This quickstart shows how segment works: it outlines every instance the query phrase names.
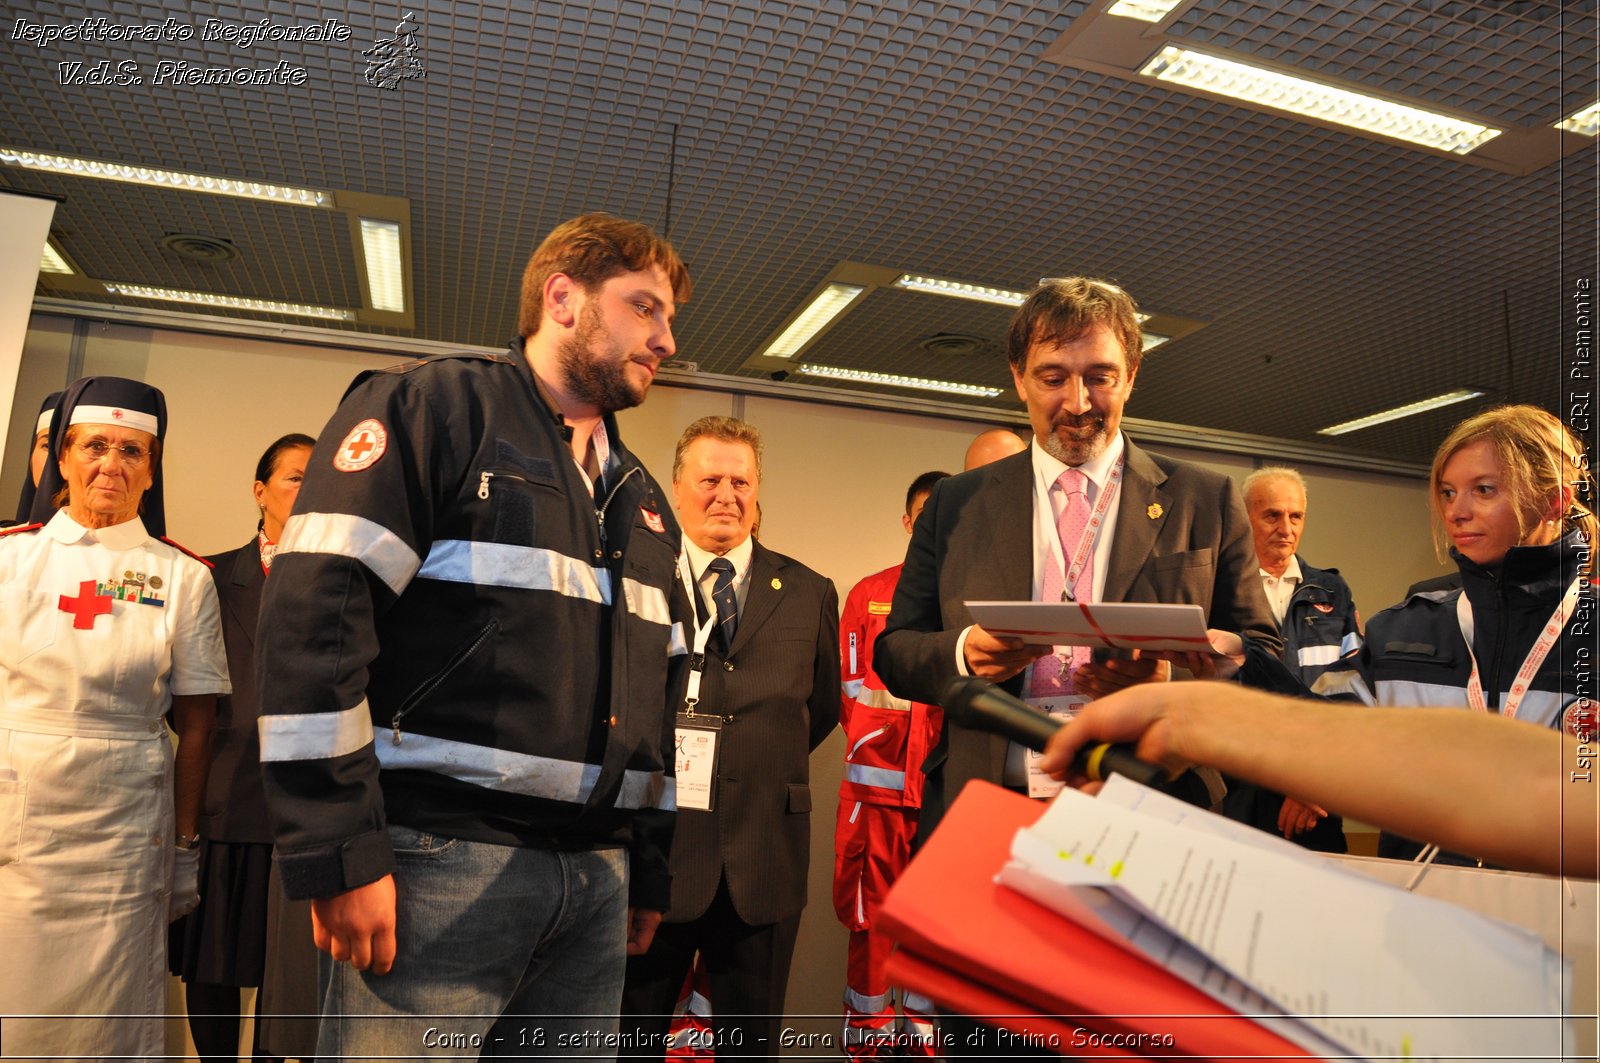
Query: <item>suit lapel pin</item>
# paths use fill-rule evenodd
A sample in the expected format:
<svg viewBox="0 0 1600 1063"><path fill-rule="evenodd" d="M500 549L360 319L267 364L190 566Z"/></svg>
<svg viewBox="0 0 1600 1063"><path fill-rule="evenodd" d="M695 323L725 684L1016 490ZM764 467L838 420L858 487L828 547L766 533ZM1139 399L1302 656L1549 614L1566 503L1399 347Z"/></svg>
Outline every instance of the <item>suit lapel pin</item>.
<svg viewBox="0 0 1600 1063"><path fill-rule="evenodd" d="M772 589L777 590L781 590L782 586L782 580L774 576L770 582Z"/></svg>
<svg viewBox="0 0 1600 1063"><path fill-rule="evenodd" d="M1151 503L1146 509L1147 517L1151 520L1157 520L1163 515L1164 511L1163 507L1158 503Z"/></svg>

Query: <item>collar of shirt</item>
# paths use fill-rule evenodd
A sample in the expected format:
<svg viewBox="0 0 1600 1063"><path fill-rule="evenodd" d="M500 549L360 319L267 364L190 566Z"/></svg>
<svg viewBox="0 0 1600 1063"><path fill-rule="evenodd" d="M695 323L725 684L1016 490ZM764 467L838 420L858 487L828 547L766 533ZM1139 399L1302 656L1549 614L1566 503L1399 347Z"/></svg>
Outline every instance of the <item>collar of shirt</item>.
<svg viewBox="0 0 1600 1063"><path fill-rule="evenodd" d="M1069 466L1043 450L1036 437L1030 445L1034 482L1033 528L1034 564L1032 598L1037 601L1042 593L1045 571L1056 555L1051 544L1059 541L1055 525L1066 502L1066 493L1056 486L1056 481ZM1096 504L1112 470L1125 453L1125 438L1120 432L1099 456L1077 467L1088 479L1087 500L1091 507ZM1110 550L1096 548L1093 554L1093 591L1090 601L1102 600L1109 560ZM1120 502L1114 501L1097 531L1096 546L1113 543ZM1077 544L1063 544L1060 551L1069 554ZM1067 555L1061 562L1064 573L1071 560Z"/></svg>
<svg viewBox="0 0 1600 1063"><path fill-rule="evenodd" d="M1282 576L1275 576L1264 569L1259 569L1265 593L1277 621L1281 625L1286 615L1288 603L1299 583L1303 581L1303 574L1296 555L1292 555Z"/></svg>
<svg viewBox="0 0 1600 1063"><path fill-rule="evenodd" d="M87 529L70 517L65 509L60 509L46 525L44 532L63 545L70 545L85 539L102 544L113 550L126 550L136 547L151 539L140 518L136 516L131 520L105 528Z"/></svg>
<svg viewBox="0 0 1600 1063"><path fill-rule="evenodd" d="M573 460L591 495L595 494L595 475L604 476L611 468L611 452L604 419L600 418L591 436L590 453L594 466L593 471L573 454ZM541 379L530 370L536 392L560 430L568 445L569 455L572 431L554 397Z"/></svg>
<svg viewBox="0 0 1600 1063"><path fill-rule="evenodd" d="M700 608L708 610L707 616L715 611L710 594L714 578L707 571L709 564L717 555L703 549L685 535L682 542L692 576L696 583L700 598ZM744 611L748 595L748 583L753 554L753 539L748 536L724 555L734 567L734 585L740 612Z"/></svg>

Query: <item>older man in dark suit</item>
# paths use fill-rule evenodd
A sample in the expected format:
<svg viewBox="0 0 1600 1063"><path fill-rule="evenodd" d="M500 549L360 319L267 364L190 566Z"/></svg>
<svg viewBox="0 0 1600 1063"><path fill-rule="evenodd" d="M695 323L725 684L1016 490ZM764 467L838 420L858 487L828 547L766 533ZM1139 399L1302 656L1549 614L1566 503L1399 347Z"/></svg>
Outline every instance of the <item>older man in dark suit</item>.
<svg viewBox="0 0 1600 1063"><path fill-rule="evenodd" d="M633 1026L647 1034L635 1048L660 1058L669 1016L697 950L709 971L717 1056L777 1056L788 973L806 893L810 840L809 754L835 728L840 714L837 593L828 579L753 540L763 447L755 427L730 417L707 417L690 424L678 442L673 473L675 504L684 532L679 579L695 605L697 630L691 633L690 708L679 716L677 773L678 815L671 855L671 904L647 954L629 959L624 1001L625 1028Z"/></svg>
<svg viewBox="0 0 1600 1063"><path fill-rule="evenodd" d="M1033 646L992 634L973 622L964 602L987 599L1198 604L1206 611L1209 627L1246 638L1230 649L1254 648L1258 659L1278 650L1278 632L1260 585L1248 519L1238 491L1227 477L1198 466L1146 453L1120 433L1120 419L1140 367L1142 337L1134 301L1116 286L1083 277L1042 282L1017 311L1010 329L1008 352L1016 390L1027 407L1035 438L1028 451L940 482L917 523L875 664L892 693L912 700L937 701L951 676L970 674L988 678L1058 714L1069 714L1073 703L1116 686L1151 678L1170 665L1152 660L1091 663L1084 648ZM1042 795L1047 785L1018 747L999 737L946 722L945 734L929 758L920 837L926 837L965 782L976 777ZM1190 778L1179 794L1204 804L1207 794Z"/></svg>

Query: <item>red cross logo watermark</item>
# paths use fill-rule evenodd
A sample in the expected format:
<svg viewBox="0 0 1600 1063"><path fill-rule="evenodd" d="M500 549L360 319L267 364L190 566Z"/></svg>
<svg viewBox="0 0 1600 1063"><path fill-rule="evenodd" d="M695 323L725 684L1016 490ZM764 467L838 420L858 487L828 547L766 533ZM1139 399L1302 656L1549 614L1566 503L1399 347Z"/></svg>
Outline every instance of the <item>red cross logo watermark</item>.
<svg viewBox="0 0 1600 1063"><path fill-rule="evenodd" d="M387 443L387 431L378 420L369 418L356 425L344 438L334 456L333 463L336 469L345 472L358 472L370 467L384 455Z"/></svg>
<svg viewBox="0 0 1600 1063"><path fill-rule="evenodd" d="M96 616L112 613L112 596L98 594L96 580L80 581L78 596L74 598L63 595L59 596L58 610L74 614L74 629L88 630L93 629Z"/></svg>

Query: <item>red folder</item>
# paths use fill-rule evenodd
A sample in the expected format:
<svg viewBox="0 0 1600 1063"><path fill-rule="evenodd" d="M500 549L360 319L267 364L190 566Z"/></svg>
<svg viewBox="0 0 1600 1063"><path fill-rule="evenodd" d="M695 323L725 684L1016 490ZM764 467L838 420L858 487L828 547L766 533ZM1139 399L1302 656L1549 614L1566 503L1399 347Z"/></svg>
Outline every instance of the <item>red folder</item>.
<svg viewBox="0 0 1600 1063"><path fill-rule="evenodd" d="M1121 946L994 881L1017 830L1036 821L1045 805L991 784L973 781L962 791L931 838L895 884L879 912L879 925L899 946L887 965L890 980L924 995L951 1011L975 1016L1002 1029L1029 1036L1016 1043L1043 1044L1074 1056L1184 1056L1203 1059L1304 1059L1311 1053L1246 1017L1237 1014L1131 948Z"/></svg>

